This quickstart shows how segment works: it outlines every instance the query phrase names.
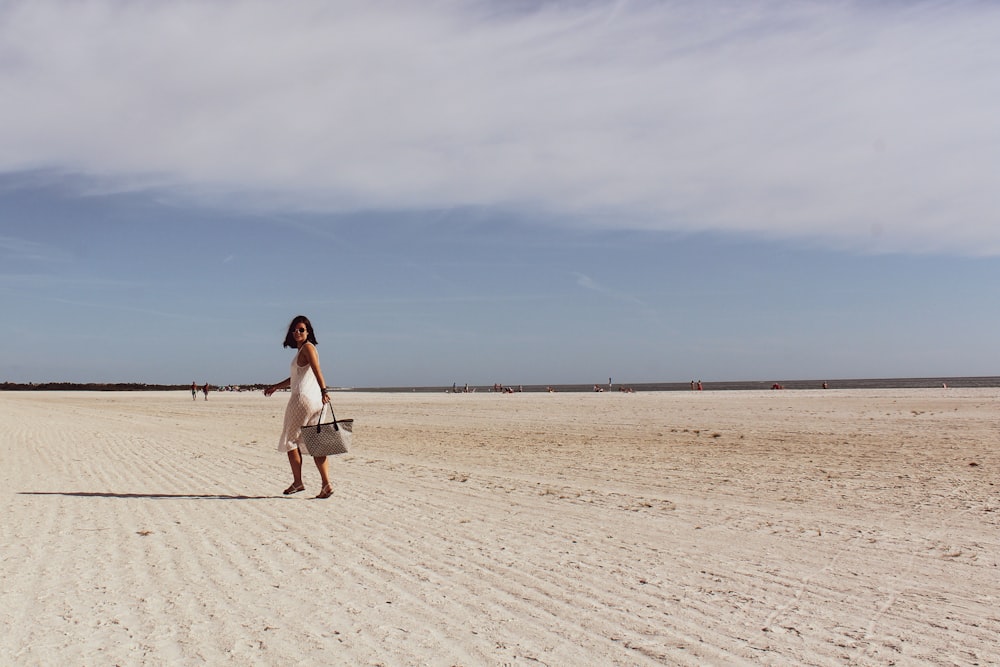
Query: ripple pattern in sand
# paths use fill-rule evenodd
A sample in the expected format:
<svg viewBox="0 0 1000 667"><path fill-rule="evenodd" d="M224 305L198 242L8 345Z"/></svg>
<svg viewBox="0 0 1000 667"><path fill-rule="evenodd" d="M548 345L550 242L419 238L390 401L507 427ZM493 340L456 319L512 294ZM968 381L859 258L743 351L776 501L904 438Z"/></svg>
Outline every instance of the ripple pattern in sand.
<svg viewBox="0 0 1000 667"><path fill-rule="evenodd" d="M306 463L308 492L284 498L288 467L272 447L283 405L254 396L213 395L211 402L184 401L180 395L2 395L0 569L0 662L7 664L415 664L679 665L986 664L999 662L996 576L998 545L996 498L982 469L997 469L992 447L951 441L956 427L976 434L985 428L983 398L954 405L912 393L827 404L802 398L674 396L346 397L342 412L358 419L359 447L332 463L337 493L328 502L311 499L319 484ZM932 452L913 435L938 439Z"/></svg>

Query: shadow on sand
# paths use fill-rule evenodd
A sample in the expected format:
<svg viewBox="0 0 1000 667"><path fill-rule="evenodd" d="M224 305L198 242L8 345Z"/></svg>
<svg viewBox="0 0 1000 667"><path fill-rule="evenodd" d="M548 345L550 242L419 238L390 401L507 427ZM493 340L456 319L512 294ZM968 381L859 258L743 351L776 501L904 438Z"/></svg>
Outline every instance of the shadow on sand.
<svg viewBox="0 0 1000 667"><path fill-rule="evenodd" d="M21 495L88 497L130 499L185 499L208 500L255 500L279 498L283 496L257 496L210 494L173 494L151 493L123 493L101 492L18 492Z"/></svg>

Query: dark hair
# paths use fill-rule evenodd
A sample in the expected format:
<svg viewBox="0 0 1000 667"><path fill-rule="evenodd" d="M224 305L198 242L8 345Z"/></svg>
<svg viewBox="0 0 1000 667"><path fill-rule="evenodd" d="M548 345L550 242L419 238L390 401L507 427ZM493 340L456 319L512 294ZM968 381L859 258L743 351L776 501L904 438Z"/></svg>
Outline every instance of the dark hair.
<svg viewBox="0 0 1000 667"><path fill-rule="evenodd" d="M307 330L307 341L315 345L318 345L311 323L308 318L302 315L297 315L291 322L288 327L283 345L285 347L298 348L293 337L293 329L300 324L304 324Z"/></svg>

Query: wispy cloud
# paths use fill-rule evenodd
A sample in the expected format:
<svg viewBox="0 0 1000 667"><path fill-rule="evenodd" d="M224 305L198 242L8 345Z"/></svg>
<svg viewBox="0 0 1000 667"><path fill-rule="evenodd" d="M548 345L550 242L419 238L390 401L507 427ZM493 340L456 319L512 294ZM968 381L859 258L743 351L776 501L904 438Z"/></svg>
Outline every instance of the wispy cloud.
<svg viewBox="0 0 1000 667"><path fill-rule="evenodd" d="M580 273L574 273L577 285L584 288L601 294L616 300L644 307L646 307L644 303L635 296L611 289L595 281L587 275Z"/></svg>
<svg viewBox="0 0 1000 667"><path fill-rule="evenodd" d="M501 207L589 227L737 232L813 241L864 250L1000 254L1000 228L993 219L1000 203L1000 127L994 119L1000 100L999 4L982 2L843 3L741 2L542 3L527 12L499 2L218 2L139 3L38 1L5 3L0 10L1 172L51 168L85 175L109 189L160 188L181 196L273 211Z"/></svg>
<svg viewBox="0 0 1000 667"><path fill-rule="evenodd" d="M8 267L12 262L41 263L66 261L66 253L55 247L50 245L15 237L5 236L0 236L0 257Z"/></svg>

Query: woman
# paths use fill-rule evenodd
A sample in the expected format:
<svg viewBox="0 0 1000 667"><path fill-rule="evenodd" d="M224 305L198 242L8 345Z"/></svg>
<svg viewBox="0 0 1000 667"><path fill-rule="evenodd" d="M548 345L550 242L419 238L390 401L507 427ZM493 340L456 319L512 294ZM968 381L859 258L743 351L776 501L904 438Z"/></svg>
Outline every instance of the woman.
<svg viewBox="0 0 1000 667"><path fill-rule="evenodd" d="M324 405L330 401L320 366L318 354L315 347L317 342L311 323L307 317L299 315L294 318L288 328L283 346L297 348L297 353L291 363L290 377L265 389L264 396L269 396L279 389L292 389L285 413L283 428L277 449L287 453L293 476L293 483L284 492L285 496L305 490L302 478L302 460L299 448L302 436L302 425L317 424ZM317 498L329 498L333 492L329 479L327 457L314 457L321 477L322 488Z"/></svg>

